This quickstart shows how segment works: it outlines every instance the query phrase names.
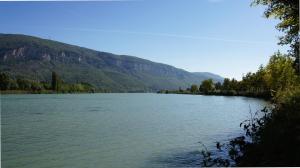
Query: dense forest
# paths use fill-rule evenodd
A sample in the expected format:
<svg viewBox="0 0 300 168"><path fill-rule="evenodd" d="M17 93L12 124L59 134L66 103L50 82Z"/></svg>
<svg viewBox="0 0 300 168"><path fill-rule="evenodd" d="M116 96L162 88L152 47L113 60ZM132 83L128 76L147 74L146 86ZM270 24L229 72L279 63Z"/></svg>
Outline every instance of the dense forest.
<svg viewBox="0 0 300 168"><path fill-rule="evenodd" d="M231 79L225 78L223 82L218 82L216 83L211 79L204 80L200 85L193 84L191 87L184 90L180 88L177 90L168 91L170 90L163 90L159 93L167 93L190 94L218 95L235 96L244 96L264 98L269 99L273 97L278 97L278 94L285 90L289 90L293 88L299 84L299 76L298 76L295 68L293 67L294 63L294 59L288 55L281 54L279 51L270 57L269 63L265 67L261 65L257 72L253 73L249 72L239 81L233 78Z"/></svg>
<svg viewBox="0 0 300 168"><path fill-rule="evenodd" d="M21 78L11 78L8 74L4 73L0 73L0 88L1 92L6 93L74 93L87 92L91 93L98 92L106 92L106 90L101 90L97 89L93 86L91 84L85 83L73 83L75 84L66 83L62 80L56 72L52 72L51 80L51 84L50 82L40 82L38 81Z"/></svg>

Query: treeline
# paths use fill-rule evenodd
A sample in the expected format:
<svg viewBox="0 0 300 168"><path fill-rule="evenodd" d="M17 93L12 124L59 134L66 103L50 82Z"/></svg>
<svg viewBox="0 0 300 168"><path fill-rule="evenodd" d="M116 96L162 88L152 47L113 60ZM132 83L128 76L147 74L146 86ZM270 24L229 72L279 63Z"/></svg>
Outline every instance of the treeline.
<svg viewBox="0 0 300 168"><path fill-rule="evenodd" d="M198 92L213 94L217 93L226 94L229 92L237 94L246 92L250 95L263 96L268 96L272 102L272 108L265 108L260 111L254 112L250 112L252 117L244 121L240 125L245 131L245 135L237 137L224 144L217 142L216 146L223 156L223 149L228 150L228 157L221 157L217 154L213 154L205 149L202 151L203 159L203 166L220 166L224 167L231 166L281 166L300 166L299 154L300 146L300 79L293 65L294 59L290 57L277 52L270 58L269 62L265 67L261 66L257 72L245 75L241 81L225 79L223 83L214 83L210 80L203 81ZM190 88L190 91L197 91L196 85Z"/></svg>
<svg viewBox="0 0 300 168"><path fill-rule="evenodd" d="M269 64L265 67L260 67L256 73L248 73L236 87L250 84L249 91L260 93L262 90L266 90L271 97L272 103L272 107L253 112L250 111L251 118L241 122L240 126L245 130L245 134L241 136L232 139L227 143L216 142L217 151L221 152L220 157L217 152L213 154L205 149L201 152L203 156L203 166L207 167L211 166L215 167L218 166L225 167L230 166L249 167L257 166L261 167L270 166L300 166L299 154L300 148L300 79L292 65L293 60L289 57L281 55L277 53L270 60ZM224 149L228 151L228 155L224 157L224 153L222 152ZM232 84L234 80L227 80ZM225 86L223 82L222 87Z"/></svg>
<svg viewBox="0 0 300 168"><path fill-rule="evenodd" d="M13 93L23 92L32 93L68 93L89 92L99 92L102 90L95 90L97 89L93 86L87 83L82 83L84 82L72 84L66 83L60 78L56 72L52 72L52 75L51 82L43 81L39 81L31 80L19 77L15 78L10 77L9 74L5 73L0 73L0 89L2 92Z"/></svg>
<svg viewBox="0 0 300 168"><path fill-rule="evenodd" d="M167 93L190 94L197 94L216 95L239 96L245 96L266 98L270 98L274 96L279 92L284 89L297 85L299 83L299 79L293 66L294 60L290 57L277 52L270 58L269 62L265 67L261 65L257 72L253 73L249 72L244 76L240 82L235 79L231 79L225 78L223 82L214 83L212 79L205 80L199 85L195 84L185 90L181 89L171 91L165 90L160 91L160 93Z"/></svg>
<svg viewBox="0 0 300 168"><path fill-rule="evenodd" d="M286 1L276 0L253 0L252 5L262 5L267 6L264 14L267 18L274 17L281 21L275 27L284 34L279 39L279 45L290 45L289 55L290 57L276 53L270 60L266 67L261 66L256 73L249 73L244 77L242 81L238 82L237 88L242 88L246 86L247 90L254 92L266 91L271 96L272 104L272 108L265 108L260 111L250 112L250 118L242 122L240 125L245 131L244 135L232 139L227 143L216 142L216 148L220 151L222 156L218 156L205 149L201 152L203 156L203 167L214 166L212 167L220 166L225 167L229 166L250 167L286 167L288 166L293 167L300 166L299 152L300 152L300 64L299 49L299 0L290 0ZM221 152L225 149L229 154L223 158L225 152Z"/></svg>

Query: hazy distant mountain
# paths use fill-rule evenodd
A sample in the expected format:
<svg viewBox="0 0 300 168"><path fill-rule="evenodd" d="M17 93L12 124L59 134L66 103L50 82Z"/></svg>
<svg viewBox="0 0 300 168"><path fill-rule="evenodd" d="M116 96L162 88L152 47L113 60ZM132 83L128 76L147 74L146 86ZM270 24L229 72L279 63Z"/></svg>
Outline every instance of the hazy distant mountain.
<svg viewBox="0 0 300 168"><path fill-rule="evenodd" d="M212 73L208 72L194 72L192 73L202 78L208 78L208 79L210 78L214 80L214 82L220 82L222 83L224 79L222 76Z"/></svg>
<svg viewBox="0 0 300 168"><path fill-rule="evenodd" d="M165 64L157 63L147 60L131 56L121 55L117 55L105 52L101 52L85 48L50 40L43 39L35 37L23 35L7 34L0 34L0 71L7 72L13 77L22 77L35 80L44 81L51 81L51 71L56 71L65 82L73 83L78 82L87 82L99 88L106 89L115 92L152 91L156 91L162 89L175 89L188 87L192 84L198 84L205 79L211 78L218 82L224 79L217 75L205 72L192 73Z"/></svg>

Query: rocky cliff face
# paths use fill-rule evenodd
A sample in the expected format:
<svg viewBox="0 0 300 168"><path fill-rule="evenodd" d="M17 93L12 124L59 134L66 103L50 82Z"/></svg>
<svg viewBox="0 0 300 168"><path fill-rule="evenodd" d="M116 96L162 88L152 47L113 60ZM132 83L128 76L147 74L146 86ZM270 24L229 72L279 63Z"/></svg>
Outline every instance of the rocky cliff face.
<svg viewBox="0 0 300 168"><path fill-rule="evenodd" d="M16 48L6 52L5 53L2 60L5 61L8 59L23 59L24 57L24 55L25 47L20 47L22 48Z"/></svg>
<svg viewBox="0 0 300 168"><path fill-rule="evenodd" d="M90 83L97 87L117 92L122 91L155 91L161 89L175 89L187 87L193 84L200 84L201 80L208 79L197 72L197 75L168 65L153 62L135 57L123 55L117 55L109 53L96 51L80 47L49 40L42 39L34 37L22 35L10 35L0 34L0 70L8 73L12 76L16 76L38 80L50 80L52 71L56 71L62 78L65 82L85 82Z"/></svg>

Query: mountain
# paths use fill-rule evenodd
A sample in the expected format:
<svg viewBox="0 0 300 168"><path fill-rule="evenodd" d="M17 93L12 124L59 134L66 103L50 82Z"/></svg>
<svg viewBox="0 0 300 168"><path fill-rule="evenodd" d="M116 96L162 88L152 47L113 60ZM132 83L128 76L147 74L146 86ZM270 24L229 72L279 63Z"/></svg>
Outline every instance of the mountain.
<svg viewBox="0 0 300 168"><path fill-rule="evenodd" d="M193 74L198 76L200 78L213 79L214 82L220 82L222 83L224 79L222 76L212 73L208 72L193 72Z"/></svg>
<svg viewBox="0 0 300 168"><path fill-rule="evenodd" d="M123 55L118 55L110 53L97 51L81 47L50 40L25 35L7 34L0 34L0 71L8 73L10 76L42 81L50 81L52 71L55 71L67 83L84 82L89 83L98 88L109 90L113 92L133 92L156 91L162 89L175 89L188 87L192 84L199 84L203 80L210 78L216 81L223 81L222 77L209 73L191 73L165 64L157 63L147 60L131 56Z"/></svg>

